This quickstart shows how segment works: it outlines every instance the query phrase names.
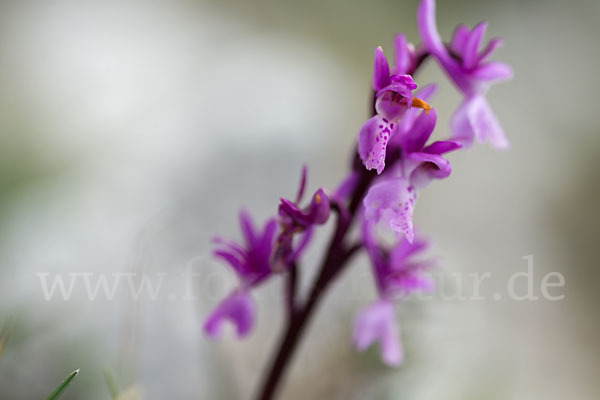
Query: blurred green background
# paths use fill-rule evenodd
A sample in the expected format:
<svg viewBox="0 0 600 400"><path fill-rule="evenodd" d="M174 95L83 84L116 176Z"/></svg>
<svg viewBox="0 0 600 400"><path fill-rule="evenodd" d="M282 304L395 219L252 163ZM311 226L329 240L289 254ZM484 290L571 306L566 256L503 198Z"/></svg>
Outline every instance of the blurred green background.
<svg viewBox="0 0 600 400"><path fill-rule="evenodd" d="M109 367L123 388L138 384L147 399L248 398L272 349L283 321L277 298L281 285L276 279L256 293L260 304L258 326L248 340L238 342L229 329L220 342L209 342L202 334L202 319L227 291L211 274L234 281L234 277L210 257L210 239L215 233L237 237L237 210L243 205L261 220L274 213L279 196L293 196L301 165L310 165L309 188L333 188L344 175L358 130L368 115L373 50L378 44L391 53L394 33L401 31L418 43L415 18L418 1L224 1L192 2L2 1L0 11L0 322L13 315L13 329L0 363L0 399L43 399L72 369L82 370L63 399L110 399L101 371ZM598 246L600 175L595 168L600 142L598 118L600 2L596 1L438 1L438 26L446 39L456 24L489 20L488 37L503 36L506 44L494 57L515 67L515 79L492 88L488 96L513 146L509 152L496 152L486 145L452 155L454 175L422 192L414 218L422 233L434 240L441 273L491 271L486 301L407 301L398 307L407 355L405 366L391 371L380 364L376 348L360 355L350 347L353 313L374 296L366 258L360 256L326 299L292 367L282 393L284 399L596 399L599 391ZM120 291L114 301L87 299L79 289L68 302L58 298L45 301L37 273L66 274L75 272L167 274L161 293L157 300L132 301ZM525 270L527 255L534 255L536 291L544 274L555 271L565 275L564 301L492 300L490 294L503 289L510 274ZM449 136L449 118L461 98L432 61L428 63L416 83L443 82L432 104L439 112L437 136ZM203 275L193 282L197 300L182 299L182 276L188 267ZM319 256L318 244L302 265L306 287Z"/></svg>

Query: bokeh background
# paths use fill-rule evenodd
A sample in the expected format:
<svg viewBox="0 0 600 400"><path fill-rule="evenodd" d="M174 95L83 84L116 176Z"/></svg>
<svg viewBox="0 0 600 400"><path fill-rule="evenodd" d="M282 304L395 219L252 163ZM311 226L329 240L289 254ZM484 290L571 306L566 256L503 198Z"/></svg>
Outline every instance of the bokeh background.
<svg viewBox="0 0 600 400"><path fill-rule="evenodd" d="M401 31L418 43L415 15L418 1L206 1L196 2L2 1L0 11L0 320L13 316L11 335L0 361L0 399L43 399L60 380L77 367L82 371L63 399L110 399L102 371L109 369L121 388L143 392L146 399L248 399L284 324L278 297L282 283L275 279L256 293L260 306L257 328L247 340L237 341L229 329L217 343L205 339L201 322L235 278L210 257L210 238L216 233L238 238L237 210L245 206L260 222L273 213L280 196L293 196L302 163L310 166L309 188L333 188L344 175L357 133L368 114L373 49L379 44L391 53L394 33ZM482 288L486 301L410 299L397 308L407 354L406 364L397 370L381 366L376 348L357 354L350 345L353 314L374 296L366 258L361 255L325 299L284 384L281 399L596 399L599 391L598 244L600 177L596 169L600 138L598 119L600 10L598 1L462 1L438 1L438 26L447 39L456 24L489 20L488 36L503 36L506 44L494 57L510 63L517 73L511 82L493 87L488 96L513 145L509 152L496 152L485 145L452 155L453 175L422 192L415 214L421 232L436 242L430 255L438 257L441 276L489 271L494 275ZM158 299L134 302L119 290L113 301L87 299L79 286L69 301L44 298L38 273L66 274L75 272L167 274ZM526 270L526 255L533 255L536 295L543 275L556 270L565 276L564 301L495 301L491 294L504 291L509 275ZM443 82L433 104L439 112L438 137L448 136L449 117L461 98L432 62L428 62L417 83ZM302 265L305 288L331 226L326 226ZM188 268L201 275L193 281L195 300L183 299L182 275ZM459 285L448 278L439 284L450 293Z"/></svg>

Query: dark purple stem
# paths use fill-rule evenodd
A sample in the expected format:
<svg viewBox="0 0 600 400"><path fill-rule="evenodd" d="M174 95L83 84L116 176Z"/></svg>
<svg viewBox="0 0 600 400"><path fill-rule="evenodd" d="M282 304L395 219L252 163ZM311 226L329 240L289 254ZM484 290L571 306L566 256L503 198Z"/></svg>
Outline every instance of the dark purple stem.
<svg viewBox="0 0 600 400"><path fill-rule="evenodd" d="M346 236L359 208L364 196L373 180L378 175L373 171L366 171L355 150L353 161L353 171L359 171L360 178L351 196L347 211L338 209L338 216L334 235L330 242L326 255L321 265L319 274L304 305L294 304L294 313L290 316L286 330L276 355L270 367L256 398L258 400L272 400L275 393L288 367L299 342L320 300L328 287L343 270L352 256L360 249L360 245L348 246L345 242ZM420 47L411 75L416 73L430 54ZM386 164L390 165L399 159L400 154L387 154ZM373 93L372 110L375 114L375 98Z"/></svg>
<svg viewBox="0 0 600 400"><path fill-rule="evenodd" d="M286 301L287 299L288 314L290 319L293 319L296 314L297 308L296 304L297 278L298 273L296 264L294 261L289 267L287 274L287 279L285 289Z"/></svg>
<svg viewBox="0 0 600 400"><path fill-rule="evenodd" d="M276 356L272 363L268 373L256 400L268 400L272 399L284 374L315 309L327 288L342 271L351 257L358 249L355 245L349 248L345 245L344 240L369 185L376 175L372 172L366 171L358 159L356 159L354 167L361 171L360 179L351 198L346 218L339 212L334 234L316 280L307 300L303 306L296 306L296 311L289 320L286 331L281 342Z"/></svg>

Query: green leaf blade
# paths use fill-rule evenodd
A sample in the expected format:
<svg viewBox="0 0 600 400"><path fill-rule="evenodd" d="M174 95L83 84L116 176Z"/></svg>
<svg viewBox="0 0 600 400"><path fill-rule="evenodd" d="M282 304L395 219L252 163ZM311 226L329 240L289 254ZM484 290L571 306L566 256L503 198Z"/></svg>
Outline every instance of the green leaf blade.
<svg viewBox="0 0 600 400"><path fill-rule="evenodd" d="M78 375L80 369L76 369L78 370L73 371L65 380L58 385L55 389L46 399L47 400L58 400L62 395L73 379Z"/></svg>

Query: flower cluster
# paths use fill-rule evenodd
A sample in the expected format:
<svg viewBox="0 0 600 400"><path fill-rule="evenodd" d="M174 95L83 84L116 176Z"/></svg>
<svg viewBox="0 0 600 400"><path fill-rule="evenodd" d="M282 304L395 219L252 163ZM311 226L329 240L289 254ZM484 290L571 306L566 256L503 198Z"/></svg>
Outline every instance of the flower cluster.
<svg viewBox="0 0 600 400"><path fill-rule="evenodd" d="M326 223L332 214L337 214L336 229L314 290L303 306L296 304L292 293L291 321L285 349L289 349L324 287L340 272L354 250L364 249L370 258L378 299L358 313L354 325L354 344L360 351L379 341L383 361L390 365L399 365L404 359L395 317L394 303L414 291L432 291L435 285L426 272L432 265L431 261L417 258L428 248L428 242L415 234L413 213L420 191L434 180L447 178L452 172L451 164L445 157L449 152L470 147L476 138L480 143L487 139L496 148L506 148L508 143L503 131L484 96L492 83L510 78L513 71L505 64L488 60L489 55L501 44L501 39L493 39L485 48L480 49L486 27L483 22L471 30L462 24L457 27L449 43L444 43L437 32L434 0L422 0L416 17L423 44L415 48L402 34L396 35L394 65L390 66L382 48L376 48L372 81L374 94L374 115L365 122L358 134L356 161L347 178L331 193L319 188L304 207L300 206L305 191L307 171L303 167L298 192L295 200L281 199L277 214L268 220L263 229L257 229L245 211L240 216L244 245L220 238L215 240L220 247L214 254L230 265L240 278L240 284L216 309L207 319L204 330L211 336L216 336L223 321L229 320L235 325L239 336L245 336L252 328L255 312L250 290L274 275L295 274L303 251L309 243L315 228ZM438 88L433 83L419 89L414 77L422 62L432 57L464 96L451 121L452 136L447 140L429 141L438 121L436 110L429 103ZM353 219L361 224L360 236L352 246L349 232ZM381 229L391 231L394 238L390 245L380 239Z"/></svg>

